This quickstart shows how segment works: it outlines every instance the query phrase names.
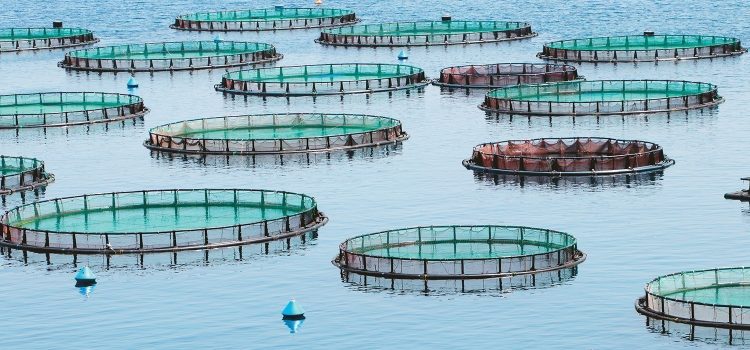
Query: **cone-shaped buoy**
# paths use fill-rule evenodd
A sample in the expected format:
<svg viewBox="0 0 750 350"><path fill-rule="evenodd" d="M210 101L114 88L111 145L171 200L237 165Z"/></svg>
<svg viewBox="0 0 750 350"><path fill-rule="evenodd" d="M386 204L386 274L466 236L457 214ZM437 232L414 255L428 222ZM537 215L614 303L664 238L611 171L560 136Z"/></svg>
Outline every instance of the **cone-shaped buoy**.
<svg viewBox="0 0 750 350"><path fill-rule="evenodd" d="M96 284L96 278L94 274L88 266L84 266L75 274L76 286L79 287L90 286Z"/></svg>
<svg viewBox="0 0 750 350"><path fill-rule="evenodd" d="M401 50L398 55L398 59L401 60L403 60L408 59L408 55L404 52L406 51Z"/></svg>
<svg viewBox="0 0 750 350"><path fill-rule="evenodd" d="M282 311L282 315L284 320L300 320L305 318L304 314L304 310L298 305L294 299L291 299Z"/></svg>
<svg viewBox="0 0 750 350"><path fill-rule="evenodd" d="M218 35L216 35L215 37L214 35L213 42L217 44L223 41L221 37Z"/></svg>
<svg viewBox="0 0 750 350"><path fill-rule="evenodd" d="M135 88L139 86L138 82L136 81L134 77L130 77L127 83L127 87L130 88Z"/></svg>
<svg viewBox="0 0 750 350"><path fill-rule="evenodd" d="M320 5L324 2L321 0L316 0L314 1L315 5Z"/></svg>
<svg viewBox="0 0 750 350"><path fill-rule="evenodd" d="M304 319L293 320L289 319L285 319L284 321L283 319L284 324L289 328L291 334L292 333L293 334L297 332L304 322Z"/></svg>

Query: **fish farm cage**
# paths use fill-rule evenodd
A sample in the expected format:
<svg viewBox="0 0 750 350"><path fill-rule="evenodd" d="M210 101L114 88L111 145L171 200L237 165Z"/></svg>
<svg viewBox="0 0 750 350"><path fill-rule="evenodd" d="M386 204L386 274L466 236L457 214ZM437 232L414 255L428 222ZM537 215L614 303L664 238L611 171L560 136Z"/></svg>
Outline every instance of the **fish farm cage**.
<svg viewBox="0 0 750 350"><path fill-rule="evenodd" d="M512 63L496 63L498 64L470 65L449 67L441 69L439 79L432 83L437 86L453 88L496 88L514 85L547 83L554 82L578 80L584 79L578 73L576 67L570 65L554 64Z"/></svg>
<svg viewBox="0 0 750 350"><path fill-rule="evenodd" d="M60 67L73 70L109 72L170 71L224 68L273 62L282 58L274 46L266 43L225 41L185 41L181 42L165 42L138 44L110 46L78 50L66 53L64 60L59 63Z"/></svg>
<svg viewBox="0 0 750 350"><path fill-rule="evenodd" d="M294 153L327 151L379 146L404 141L409 137L402 129L401 122L395 119L377 116L352 114L288 113L284 114L268 114L229 116L188 120L164 125L153 128L149 131L149 138L144 144L148 149L170 152L210 154L234 154L241 155Z"/></svg>
<svg viewBox="0 0 750 350"><path fill-rule="evenodd" d="M581 62L640 62L710 58L738 55L748 51L743 48L739 39L730 37L695 35L654 35L647 32L643 35L600 37L566 40L556 41L544 44L543 51L537 54L539 58L558 61Z"/></svg>
<svg viewBox="0 0 750 350"><path fill-rule="evenodd" d="M104 193L45 200L13 208L0 217L0 244L9 256L14 249L25 252L63 254L136 254L172 252L230 247L285 239L316 230L327 222L327 218L319 211L314 198L301 194L278 191L235 189L178 189Z"/></svg>
<svg viewBox="0 0 750 350"><path fill-rule="evenodd" d="M510 86L489 91L479 108L489 113L540 116L616 115L658 113L696 109L714 106L725 101L718 93L717 86L709 83L669 80L593 80Z"/></svg>
<svg viewBox="0 0 750 350"><path fill-rule="evenodd" d="M745 331L750 330L750 304L747 299L750 294L750 268L744 267L733 267L681 272L659 277L645 285L645 296L638 299L635 306L637 312L652 319L691 325L691 333L695 333L695 326L729 330L730 338L733 331Z"/></svg>
<svg viewBox="0 0 750 350"><path fill-rule="evenodd" d="M585 260L585 254L578 250L576 239L568 234L553 230L515 226L428 226L390 230L354 237L341 243L339 255L333 260L334 265L345 271L362 275L403 279L435 280L458 279L481 279L533 274L574 267Z"/></svg>
<svg viewBox="0 0 750 350"><path fill-rule="evenodd" d="M7 129L56 127L76 125L120 121L131 119L142 118L148 111L140 97L134 95L111 93L89 92L45 92L40 93L5 95L0 95L0 129Z"/></svg>
<svg viewBox="0 0 750 350"><path fill-rule="evenodd" d="M54 181L54 175L46 172L44 162L34 158L14 157L0 155L0 195L6 195L14 192L34 189L48 184Z"/></svg>
<svg viewBox="0 0 750 350"><path fill-rule="evenodd" d="M334 27L354 24L359 21L353 11L344 9L324 8L287 8L279 5L273 8L229 11L202 12L178 16L170 27L179 30L206 31L264 31Z"/></svg>
<svg viewBox="0 0 750 350"><path fill-rule="evenodd" d="M12 52L29 50L46 49L66 48L93 44L99 41L90 30L75 28L0 28L0 52Z"/></svg>
<svg viewBox="0 0 750 350"><path fill-rule="evenodd" d="M422 69L408 65L364 63L349 63L345 64L325 64L252 69L230 72L224 75L220 84L215 85L215 89L224 93L264 96L284 97L330 95L336 95L392 91L406 89L420 88L430 83Z"/></svg>
<svg viewBox="0 0 750 350"><path fill-rule="evenodd" d="M532 30L530 24L521 22L487 21L466 21L444 20L442 21L430 21L402 22L359 25L323 30L316 42L326 45L361 47L381 47L442 45L482 43L524 39L537 35Z"/></svg>
<svg viewBox="0 0 750 350"><path fill-rule="evenodd" d="M538 176L590 176L648 172L661 170L672 165L676 162L666 156L661 146L645 141L590 137L573 137L569 138L545 138L522 140L512 140L475 145L471 158L463 161L463 165L470 170L493 173Z"/></svg>

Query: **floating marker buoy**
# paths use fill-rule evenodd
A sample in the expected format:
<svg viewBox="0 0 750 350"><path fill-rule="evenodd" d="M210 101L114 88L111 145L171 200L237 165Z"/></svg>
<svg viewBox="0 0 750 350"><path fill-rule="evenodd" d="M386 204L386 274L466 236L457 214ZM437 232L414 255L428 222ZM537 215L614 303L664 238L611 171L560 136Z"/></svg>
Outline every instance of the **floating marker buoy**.
<svg viewBox="0 0 750 350"><path fill-rule="evenodd" d="M315 5L320 5L324 2L322 0L315 0Z"/></svg>
<svg viewBox="0 0 750 350"><path fill-rule="evenodd" d="M401 50L398 55L398 58L399 60L403 60L408 59L408 55L402 50Z"/></svg>
<svg viewBox="0 0 750 350"><path fill-rule="evenodd" d="M304 319L293 320L289 319L285 319L284 321L283 319L284 324L289 328L291 334L292 333L293 334L297 332L304 322Z"/></svg>
<svg viewBox="0 0 750 350"><path fill-rule="evenodd" d="M55 20L57 21L53 21L53 28L62 28L63 26L63 22L61 21Z"/></svg>
<svg viewBox="0 0 750 350"><path fill-rule="evenodd" d="M441 18L442 21L444 22L451 21L452 19L451 15L449 14L444 14Z"/></svg>
<svg viewBox="0 0 750 350"><path fill-rule="evenodd" d="M214 43L218 44L219 43L223 41L221 37L219 35L215 35L213 39Z"/></svg>
<svg viewBox="0 0 750 350"><path fill-rule="evenodd" d="M96 278L94 274L88 266L84 266L79 270L75 276L76 283L76 287L81 287L90 286L96 284Z"/></svg>
<svg viewBox="0 0 750 350"><path fill-rule="evenodd" d="M294 299L291 299L282 311L282 315L284 320L300 320L305 319L304 310L298 305Z"/></svg>
<svg viewBox="0 0 750 350"><path fill-rule="evenodd" d="M280 11L284 10L284 6L282 5L275 5L274 7L276 11Z"/></svg>
<svg viewBox="0 0 750 350"><path fill-rule="evenodd" d="M136 81L134 77L130 77L127 83L127 87L130 88L135 88L139 86L138 82Z"/></svg>

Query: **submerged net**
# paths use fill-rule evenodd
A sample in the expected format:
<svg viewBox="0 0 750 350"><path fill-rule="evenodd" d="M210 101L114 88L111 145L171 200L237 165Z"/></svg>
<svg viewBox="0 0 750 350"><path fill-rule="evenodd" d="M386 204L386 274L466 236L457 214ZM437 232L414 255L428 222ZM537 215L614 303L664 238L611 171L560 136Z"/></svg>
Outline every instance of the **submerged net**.
<svg viewBox="0 0 750 350"><path fill-rule="evenodd" d="M727 328L750 329L750 268L738 267L736 268L721 268L677 273L659 277L648 283L645 288L646 296L639 301L637 308L639 312L658 319L668 319L672 321L712 327Z"/></svg>
<svg viewBox="0 0 750 350"><path fill-rule="evenodd" d="M106 254L160 252L224 247L263 242L295 236L317 228L327 221L318 210L314 199L306 195L284 192L256 190L201 190L161 190L97 194L48 200L18 207L7 212L0 221L3 238L0 245L26 251L72 254Z"/></svg>
<svg viewBox="0 0 750 350"><path fill-rule="evenodd" d="M187 41L185 42L166 42L112 46L72 51L67 53L60 66L65 68L77 70L106 71L143 71L205 69L237 66L255 64L278 60L282 57L276 50L274 46L266 43L223 41Z"/></svg>
<svg viewBox="0 0 750 350"><path fill-rule="evenodd" d="M202 12L179 16L170 27L175 29L186 30L231 31L253 31L312 28L340 26L356 23L358 21L354 12L349 10L326 8L285 8L281 5L271 9L257 9L230 11Z"/></svg>
<svg viewBox="0 0 750 350"><path fill-rule="evenodd" d="M45 167L43 162L34 158L14 157L0 155L0 194L8 194L17 191L32 189L41 186L45 185L54 180L53 175L46 172Z"/></svg>
<svg viewBox="0 0 750 350"><path fill-rule="evenodd" d="M348 46L399 46L422 45L437 45L471 43L492 42L527 38L535 35L528 23L518 22L488 21L459 21L448 20L442 21L403 22L360 25L324 30L316 41L322 44Z"/></svg>
<svg viewBox="0 0 750 350"><path fill-rule="evenodd" d="M667 60L697 58L705 58L734 55L746 52L739 39L729 37L694 35L634 35L630 36L602 37L566 40L551 42L544 45L542 52L537 55L541 58L555 60L607 62L620 62Z"/></svg>
<svg viewBox="0 0 750 350"><path fill-rule="evenodd" d="M441 70L439 80L433 83L437 85L451 87L482 88L502 87L512 85L533 84L574 80L580 79L576 67L568 65L546 64L512 63L499 63L484 65L472 65L448 67Z"/></svg>
<svg viewBox="0 0 750 350"><path fill-rule="evenodd" d="M148 110L144 105L142 100L139 96L111 93L85 92L50 92L46 93L6 95L0 95L0 129L34 127L49 127L117 121L142 117Z"/></svg>
<svg viewBox="0 0 750 350"><path fill-rule="evenodd" d="M472 278L485 278L527 274L572 267L583 261L584 255L578 250L575 238L565 233L544 229L509 226L431 226L410 228L373 233L349 239L340 245L340 253L335 262L341 269L367 275L407 278L433 279Z"/></svg>
<svg viewBox="0 0 750 350"><path fill-rule="evenodd" d="M91 31L85 29L75 28L0 28L0 52L15 51L34 49L61 48L92 44L98 42Z"/></svg>
<svg viewBox="0 0 750 350"><path fill-rule="evenodd" d="M352 63L354 64L328 64L251 69L231 72L224 75L221 84L216 85L216 90L233 93L268 96L301 96L375 92L422 87L428 83L424 72L421 68L405 65L385 64Z"/></svg>
<svg viewBox="0 0 750 350"><path fill-rule="evenodd" d="M662 112L708 107L723 102L714 84L684 81L658 80L601 80L599 81L582 81L524 85L500 88L486 93L484 103L479 107L485 111L513 114L546 115L630 114Z"/></svg>
<svg viewBox="0 0 750 350"><path fill-rule="evenodd" d="M500 173L555 176L568 175L606 175L660 170L672 165L674 161L665 156L661 146L648 142L633 140L621 140L605 138L575 138L515 140L481 144L474 148L471 158L463 162L468 169Z"/></svg>
<svg viewBox="0 0 750 350"><path fill-rule="evenodd" d="M400 121L390 118L365 115L339 114L289 113L287 114L272 114L233 116L189 120L160 126L150 130L150 136L145 145L151 149L174 152L220 154L252 154L310 152L384 145L405 140L408 136L402 129Z"/></svg>

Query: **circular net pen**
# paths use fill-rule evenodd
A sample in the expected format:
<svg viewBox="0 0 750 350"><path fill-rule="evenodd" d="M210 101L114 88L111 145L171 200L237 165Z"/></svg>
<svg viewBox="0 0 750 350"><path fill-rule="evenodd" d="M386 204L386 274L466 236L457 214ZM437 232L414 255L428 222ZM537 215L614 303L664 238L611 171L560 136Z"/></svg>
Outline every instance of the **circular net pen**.
<svg viewBox="0 0 750 350"><path fill-rule="evenodd" d="M340 46L366 47L421 46L481 43L514 40L529 38L537 35L532 30L530 24L521 22L487 21L459 21L447 20L445 21L429 21L407 22L359 25L323 30L316 42L327 45Z"/></svg>
<svg viewBox="0 0 750 350"><path fill-rule="evenodd" d="M585 254L578 250L575 238L566 233L545 229L514 226L431 226L391 230L354 237L341 243L339 255L332 262L344 271L362 275L403 279L437 280L458 279L483 279L540 273L573 267L585 260Z"/></svg>
<svg viewBox="0 0 750 350"><path fill-rule="evenodd" d="M204 31L261 31L299 29L345 26L359 22L354 11L344 9L322 8L286 8L282 6L276 6L271 9L258 9L193 13L177 17L171 28L181 30Z"/></svg>
<svg viewBox="0 0 750 350"><path fill-rule="evenodd" d="M71 254L137 254L220 248L267 242L297 236L319 228L327 222L327 218L318 211L316 201L307 195L277 191L227 189L189 189L183 190L157 190L95 194L47 200L21 206L10 210L0 218L1 244L10 253L11 249L40 253Z"/></svg>
<svg viewBox="0 0 750 350"><path fill-rule="evenodd" d="M46 185L54 181L54 176L45 171L45 167L43 162L34 158L14 157L0 155L0 195L4 195L19 191L29 190Z"/></svg>
<svg viewBox="0 0 750 350"><path fill-rule="evenodd" d="M659 277L645 285L645 296L638 299L635 306L639 313L654 319L705 327L735 330L750 330L750 268L744 267L720 268L704 270L681 272Z"/></svg>
<svg viewBox="0 0 750 350"><path fill-rule="evenodd" d="M215 85L216 90L227 93L263 96L285 97L304 96L335 95L381 92L424 87L429 83L422 69L407 65L387 64L351 63L349 64L327 64L263 68L230 72L224 75L220 84Z"/></svg>
<svg viewBox="0 0 750 350"><path fill-rule="evenodd" d="M725 101L718 93L717 87L711 83L665 80L599 80L597 81L581 81L523 85L506 87L492 90L485 95L484 102L478 107L489 113L538 116L617 115L671 112L710 107Z"/></svg>
<svg viewBox="0 0 750 350"><path fill-rule="evenodd" d="M88 92L48 92L44 93L6 95L0 95L0 129L11 129L45 127L56 127L86 124L120 121L131 119L142 118L148 111L140 97L133 95L110 93Z"/></svg>
<svg viewBox="0 0 750 350"><path fill-rule="evenodd" d="M579 75L575 66L556 64L507 63L497 63L498 64L456 66L444 68L440 71L440 78L432 83L440 87L459 88L496 88L514 85L547 83L565 81L580 80L584 77Z"/></svg>
<svg viewBox="0 0 750 350"><path fill-rule="evenodd" d="M0 52L12 52L28 50L65 48L93 44L99 41L90 30L76 28L0 28Z"/></svg>
<svg viewBox="0 0 750 350"><path fill-rule="evenodd" d="M328 151L380 146L405 140L409 137L402 129L401 122L395 119L368 115L344 114L290 113L286 114L270 114L231 116L188 120L159 126L150 130L148 139L144 145L151 150L172 152L206 154L235 154L242 155L265 154L275 154Z"/></svg>
<svg viewBox="0 0 750 350"><path fill-rule="evenodd" d="M64 60L59 63L60 67L73 70L118 72L119 71L166 71L223 68L265 63L278 60L282 58L273 45L264 43L225 41L186 41L184 42L164 42L100 47L73 51L66 53Z"/></svg>
<svg viewBox="0 0 750 350"><path fill-rule="evenodd" d="M748 51L743 48L739 39L730 37L695 35L633 35L629 36L599 37L556 41L544 44L543 51L537 54L538 58L560 61L583 62L633 62L711 58L738 55Z"/></svg>
<svg viewBox="0 0 750 350"><path fill-rule="evenodd" d="M471 158L463 161L463 165L470 170L492 173L540 176L590 176L648 172L657 171L673 165L675 161L665 156L662 146L644 141L586 137L576 138L513 140L475 145Z"/></svg>

